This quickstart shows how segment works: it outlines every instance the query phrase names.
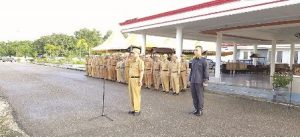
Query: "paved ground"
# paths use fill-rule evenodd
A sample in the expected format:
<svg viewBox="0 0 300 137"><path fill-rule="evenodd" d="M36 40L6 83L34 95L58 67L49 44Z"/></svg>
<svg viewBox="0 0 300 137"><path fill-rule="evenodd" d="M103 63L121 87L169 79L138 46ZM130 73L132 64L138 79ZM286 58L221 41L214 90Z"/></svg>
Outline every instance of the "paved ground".
<svg viewBox="0 0 300 137"><path fill-rule="evenodd" d="M27 64L7 63L0 63L0 93L7 98L14 110L16 118L21 127L30 135L39 137L46 136L136 136L199 136L300 136L300 110L295 108L290 110L284 106L244 99L238 97L205 93L205 114L201 117L196 117L187 113L192 110L191 103L191 97L189 91L178 96L167 95L161 92L152 91L143 89L142 98L142 115L138 117L134 117L127 114L128 108L129 110L126 85L111 82L107 82L107 105L106 109L108 114L115 121L111 121L103 117L98 117L101 113L101 91L102 85L101 80L85 77L83 72Z"/></svg>

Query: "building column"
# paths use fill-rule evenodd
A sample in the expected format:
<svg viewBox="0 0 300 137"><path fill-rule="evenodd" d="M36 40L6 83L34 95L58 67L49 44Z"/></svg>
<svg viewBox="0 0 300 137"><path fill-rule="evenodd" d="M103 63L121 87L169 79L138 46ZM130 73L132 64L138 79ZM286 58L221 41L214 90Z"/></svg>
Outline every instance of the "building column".
<svg viewBox="0 0 300 137"><path fill-rule="evenodd" d="M233 62L236 62L237 60L237 44L234 44L233 55Z"/></svg>
<svg viewBox="0 0 300 137"><path fill-rule="evenodd" d="M182 53L183 45L183 28L181 26L177 26L179 27L176 27L176 55L179 59Z"/></svg>
<svg viewBox="0 0 300 137"><path fill-rule="evenodd" d="M292 71L294 62L295 50L295 44L294 43L289 46L291 46L290 49L290 63L289 66L290 64L290 68Z"/></svg>
<svg viewBox="0 0 300 137"><path fill-rule="evenodd" d="M215 76L216 78L220 78L221 74L220 70L221 62L221 52L222 40L223 34L221 33L217 33L217 38L216 53L216 61L215 72Z"/></svg>
<svg viewBox="0 0 300 137"><path fill-rule="evenodd" d="M141 55L145 55L146 51L146 34L142 34L142 40L141 51Z"/></svg>
<svg viewBox="0 0 300 137"><path fill-rule="evenodd" d="M254 50L253 51L254 54L257 54L258 52L257 47L259 46L255 45L253 47ZM257 64L258 58L253 58L253 65L256 66Z"/></svg>
<svg viewBox="0 0 300 137"><path fill-rule="evenodd" d="M276 40L272 40L271 56L270 65L270 76L273 76L275 72L275 62L276 48Z"/></svg>

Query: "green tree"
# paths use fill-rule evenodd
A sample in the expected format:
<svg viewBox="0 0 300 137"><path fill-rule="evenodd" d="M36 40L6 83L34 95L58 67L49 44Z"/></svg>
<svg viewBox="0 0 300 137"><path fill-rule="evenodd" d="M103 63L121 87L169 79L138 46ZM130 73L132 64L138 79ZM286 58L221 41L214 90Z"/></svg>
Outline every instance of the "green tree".
<svg viewBox="0 0 300 137"><path fill-rule="evenodd" d="M33 49L33 45L31 41L15 41L14 43L16 51L16 56L23 57L23 55L26 59L26 57L34 55L33 53L30 53L34 51Z"/></svg>
<svg viewBox="0 0 300 137"><path fill-rule="evenodd" d="M77 39L85 39L85 40L88 45L88 49L89 49L88 51L90 55L91 52L91 48L92 48L102 43L103 42L103 38L101 36L100 32L94 29L92 30L85 28L84 29L80 29L80 30L75 32L74 34Z"/></svg>
<svg viewBox="0 0 300 137"><path fill-rule="evenodd" d="M82 52L83 50L87 51L88 47L89 47L85 39L79 39L78 41L77 39L76 47L79 51L80 59L82 58Z"/></svg>
<svg viewBox="0 0 300 137"><path fill-rule="evenodd" d="M37 50L39 54L44 54L46 53L45 48L45 46L50 45L54 45L59 47L59 50L57 56L64 56L66 57L71 55L76 48L76 39L74 36L70 36L65 34L54 34L50 35L44 36L36 40L35 40L33 44L35 49Z"/></svg>
<svg viewBox="0 0 300 137"><path fill-rule="evenodd" d="M6 44L5 42L0 42L0 56L6 56L6 52L5 50L6 46L5 48Z"/></svg>
<svg viewBox="0 0 300 137"><path fill-rule="evenodd" d="M59 46L51 45L52 44L47 44L44 48L44 49L48 56L49 55L51 57L58 56L60 48Z"/></svg>
<svg viewBox="0 0 300 137"><path fill-rule="evenodd" d="M16 56L16 49L17 45L16 42L10 41L6 43L5 46L5 50L6 56L11 56L9 57L13 56Z"/></svg>
<svg viewBox="0 0 300 137"><path fill-rule="evenodd" d="M108 31L107 32L103 38L103 41L107 40L112 33L112 31L110 30Z"/></svg>

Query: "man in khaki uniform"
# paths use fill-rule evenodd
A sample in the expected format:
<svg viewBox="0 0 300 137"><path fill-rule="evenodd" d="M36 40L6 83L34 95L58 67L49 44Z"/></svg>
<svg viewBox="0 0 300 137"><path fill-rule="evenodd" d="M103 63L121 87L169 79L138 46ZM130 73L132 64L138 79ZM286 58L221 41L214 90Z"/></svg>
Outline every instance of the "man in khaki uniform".
<svg viewBox="0 0 300 137"><path fill-rule="evenodd" d="M168 93L170 89L170 75L169 68L170 70L169 66L170 62L168 60L168 56L169 55L165 54L163 55L163 59L160 65L161 75L161 79L162 83L163 91L164 92Z"/></svg>
<svg viewBox="0 0 300 137"><path fill-rule="evenodd" d="M113 54L111 61L111 68L112 66L111 71L112 71L111 74L112 74L111 77L113 81L116 81L117 79L117 73L116 75L117 71L116 73L117 58L116 54Z"/></svg>
<svg viewBox="0 0 300 137"><path fill-rule="evenodd" d="M89 55L89 61L88 66L89 64L88 70L90 78L92 75L92 63L93 59L92 56Z"/></svg>
<svg viewBox="0 0 300 137"><path fill-rule="evenodd" d="M154 56L153 69L154 88L155 90L159 90L160 83L161 79L160 81L161 78L160 73L161 72L160 67L160 58L159 60L160 56L157 54Z"/></svg>
<svg viewBox="0 0 300 137"><path fill-rule="evenodd" d="M140 115L141 107L141 89L144 70L144 62L139 58L140 50L136 48L133 48L132 51L133 55L133 59L130 65L129 72L129 81L128 86L129 92L129 96L132 107L132 111L129 111L129 114L134 114L132 115L136 116Z"/></svg>
<svg viewBox="0 0 300 137"><path fill-rule="evenodd" d="M144 77L145 81L145 86L150 89L152 85L153 79L153 74L152 76L153 68L153 61L151 57L149 56L151 55L146 55L145 59L144 63L145 61L145 79Z"/></svg>
<svg viewBox="0 0 300 137"><path fill-rule="evenodd" d="M180 67L181 65L180 70L180 91L186 91L187 87L187 80L189 65L187 61L186 62L186 58L185 55L181 55L181 60Z"/></svg>
<svg viewBox="0 0 300 137"><path fill-rule="evenodd" d="M91 73L92 77L95 77L96 67L96 59L94 55L92 58L91 67L92 65L92 73L91 71L92 75Z"/></svg>
<svg viewBox="0 0 300 137"><path fill-rule="evenodd" d="M117 75L117 82L121 83L122 79L121 76L122 62L121 57L119 57L117 61L116 69Z"/></svg>
<svg viewBox="0 0 300 137"><path fill-rule="evenodd" d="M100 68L100 78L103 78L103 74L104 70L103 60L104 56L100 56L99 64Z"/></svg>
<svg viewBox="0 0 300 137"><path fill-rule="evenodd" d="M112 63L111 65L112 61L111 62L112 58L111 56L108 56L107 63L107 70L108 74L107 72L108 78L108 80L112 80Z"/></svg>
<svg viewBox="0 0 300 137"><path fill-rule="evenodd" d="M178 56L174 55L172 56L172 60L170 64L170 70L171 76L170 74L171 78L170 79L173 92L173 95L179 95L180 88L179 85L180 68L180 63L177 59L177 57Z"/></svg>
<svg viewBox="0 0 300 137"><path fill-rule="evenodd" d="M89 63L88 59L89 61L89 56L87 54L85 57L85 64L86 72L86 76L90 75L89 74L88 69L88 61Z"/></svg>
<svg viewBox="0 0 300 137"><path fill-rule="evenodd" d="M99 56L97 54L96 59L96 64L95 62L96 66L96 72L95 77L98 78L99 78L100 71L100 67L99 63L100 61L99 60Z"/></svg>
<svg viewBox="0 0 300 137"><path fill-rule="evenodd" d="M125 83L125 59L123 58L125 58L124 54L121 54L120 58L121 64L120 62L121 68L121 74L120 72L121 78L121 83Z"/></svg>
<svg viewBox="0 0 300 137"><path fill-rule="evenodd" d="M146 86L146 79L145 81L146 74L145 72L142 80L144 86L145 84ZM140 59L145 62L146 57L144 56L146 55L140 55Z"/></svg>
<svg viewBox="0 0 300 137"><path fill-rule="evenodd" d="M103 62L104 67L103 65L104 68L102 69L104 69L103 74L104 79L108 80L108 69L109 61L109 57L106 55Z"/></svg>

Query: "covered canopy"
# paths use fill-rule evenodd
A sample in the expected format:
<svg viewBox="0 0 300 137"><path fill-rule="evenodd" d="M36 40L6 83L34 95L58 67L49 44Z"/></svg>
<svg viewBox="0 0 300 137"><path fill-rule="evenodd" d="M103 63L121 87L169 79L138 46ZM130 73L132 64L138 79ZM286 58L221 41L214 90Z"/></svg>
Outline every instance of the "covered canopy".
<svg viewBox="0 0 300 137"><path fill-rule="evenodd" d="M113 31L112 33L106 41L100 45L96 46L97 47L92 48L92 50L97 52L106 51L120 50L124 50L129 49L127 48L131 46L130 45L123 35L120 31Z"/></svg>

